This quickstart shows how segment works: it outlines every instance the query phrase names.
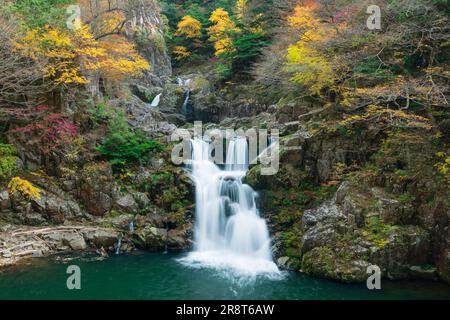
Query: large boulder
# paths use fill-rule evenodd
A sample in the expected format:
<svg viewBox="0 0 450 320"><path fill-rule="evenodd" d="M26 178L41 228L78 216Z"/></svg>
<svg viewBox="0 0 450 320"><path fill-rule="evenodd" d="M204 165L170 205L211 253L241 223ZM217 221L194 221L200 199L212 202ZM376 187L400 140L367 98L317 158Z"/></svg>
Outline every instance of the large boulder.
<svg viewBox="0 0 450 320"><path fill-rule="evenodd" d="M328 223L334 223L345 218L345 217L340 210L334 201L330 200L323 203L315 209L307 210L304 213L302 217L302 224L305 229L308 229L314 226L318 223L325 221Z"/></svg>
<svg viewBox="0 0 450 320"><path fill-rule="evenodd" d="M118 197L115 203L118 207L118 209L124 212L132 212L138 208L138 205L135 200L131 194L127 193L122 195Z"/></svg>
<svg viewBox="0 0 450 320"><path fill-rule="evenodd" d="M43 237L48 244L55 250L77 250L79 251L87 249L87 245L83 236L83 235L71 230L57 230L43 235Z"/></svg>
<svg viewBox="0 0 450 320"><path fill-rule="evenodd" d="M166 249L167 239L167 229L163 228L157 228L153 226L149 225L145 227L136 231L133 235L133 237L138 244L144 248L151 251L160 251Z"/></svg>
<svg viewBox="0 0 450 320"><path fill-rule="evenodd" d="M40 214L44 217L49 221L53 223L61 224L67 219L77 217L81 217L84 215L82 211L77 203L71 200L66 200L48 192L42 191L40 197L31 201L32 209L36 212Z"/></svg>
<svg viewBox="0 0 450 320"><path fill-rule="evenodd" d="M301 241L301 268L306 272L323 277L350 282L359 282L367 279L366 270L367 266L376 265L380 267L383 276L392 279L401 279L420 275L429 276L430 272L422 272L431 262L431 241L430 232L418 226L409 225L413 211L408 203L403 202L379 188L372 188L345 182L340 186L333 199L326 201L316 208L305 211L300 222L304 231Z"/></svg>
<svg viewBox="0 0 450 320"><path fill-rule="evenodd" d="M187 223L175 229L169 230L167 234L167 245L169 250L179 251L186 250L190 248L192 243L193 225L192 223Z"/></svg>
<svg viewBox="0 0 450 320"><path fill-rule="evenodd" d="M89 245L96 248L101 248L101 247L110 249L114 247L120 237L120 233L118 231L111 229L93 229L95 230L84 231L83 234L84 238Z"/></svg>

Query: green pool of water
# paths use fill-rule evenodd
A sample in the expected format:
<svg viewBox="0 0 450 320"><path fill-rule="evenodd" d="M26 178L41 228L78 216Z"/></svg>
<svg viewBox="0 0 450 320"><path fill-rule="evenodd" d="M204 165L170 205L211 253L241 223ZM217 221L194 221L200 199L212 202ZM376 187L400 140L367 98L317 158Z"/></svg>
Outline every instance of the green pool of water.
<svg viewBox="0 0 450 320"><path fill-rule="evenodd" d="M382 290L368 290L364 284L350 285L314 278L298 273L286 273L273 279L265 277L247 278L237 278L224 271L205 268L195 268L184 265L178 261L184 255L158 254L125 255L114 256L100 262L85 256L67 259L67 257L47 259L0 272L0 299L450 299L450 286L441 283L421 281L402 281L398 282L382 281ZM66 286L67 277L66 268L74 263L81 268L81 290L68 290Z"/></svg>

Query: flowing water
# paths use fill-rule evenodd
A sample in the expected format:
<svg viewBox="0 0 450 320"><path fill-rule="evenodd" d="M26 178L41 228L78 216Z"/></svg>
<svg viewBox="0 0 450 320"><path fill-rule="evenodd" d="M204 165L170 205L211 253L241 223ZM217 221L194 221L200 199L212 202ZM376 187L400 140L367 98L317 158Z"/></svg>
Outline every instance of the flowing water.
<svg viewBox="0 0 450 320"><path fill-rule="evenodd" d="M155 97L151 103L150 106L153 107L157 107L159 106L162 94L161 92L160 94L159 94L156 96Z"/></svg>
<svg viewBox="0 0 450 320"><path fill-rule="evenodd" d="M193 121L194 117L194 112L193 107L190 102L190 99L191 93L190 89L187 89L184 94L184 98L183 103L181 109L181 113L185 118L186 122L190 122Z"/></svg>
<svg viewBox="0 0 450 320"><path fill-rule="evenodd" d="M237 276L254 276L260 274L264 274L271 277L277 277L280 273L277 267L272 260L270 246L270 239L265 220L261 218L257 209L255 200L256 194L252 188L242 182L248 168L248 147L246 138L238 137L229 143L224 170L220 168L210 160L212 150L209 143L201 140L192 140L192 148L191 175L196 187L196 208L195 251L180 261L188 266L199 267L206 266L218 269L224 269Z"/></svg>
<svg viewBox="0 0 450 320"><path fill-rule="evenodd" d="M300 273L283 272L281 279L273 279L263 276L259 276L245 280L241 278L231 278L225 270L220 271L206 267L198 268L187 267L177 261L185 255L143 253L136 255L113 255L104 261L96 261L94 257L83 256L46 259L35 258L31 265L17 267L12 270L0 272L0 299L300 299L429 299L450 299L450 286L441 283L420 281L405 281L393 282L382 279L381 290L368 290L365 284L345 284L309 277ZM81 272L81 290L68 290L66 286L68 265L79 265Z"/></svg>

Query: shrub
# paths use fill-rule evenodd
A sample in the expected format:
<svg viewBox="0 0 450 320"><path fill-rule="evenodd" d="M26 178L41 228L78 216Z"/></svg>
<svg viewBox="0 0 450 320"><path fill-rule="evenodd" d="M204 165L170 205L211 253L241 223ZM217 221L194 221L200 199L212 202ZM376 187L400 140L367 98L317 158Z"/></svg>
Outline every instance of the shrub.
<svg viewBox="0 0 450 320"><path fill-rule="evenodd" d="M17 152L13 145L5 144L0 144L0 181L7 179L16 173L17 169L17 163L19 159L17 156Z"/></svg>
<svg viewBox="0 0 450 320"><path fill-rule="evenodd" d="M227 65L227 64L219 62L216 66L216 73L219 80L223 81L228 80L231 76L232 75L230 66Z"/></svg>
<svg viewBox="0 0 450 320"><path fill-rule="evenodd" d="M400 228L395 225L385 223L380 217L374 216L369 218L368 218L366 222L366 226L363 232L364 238L372 243L379 248L385 247L389 242L388 238L394 232Z"/></svg>
<svg viewBox="0 0 450 320"><path fill-rule="evenodd" d="M123 114L120 114L110 120L108 132L106 137L102 143L96 150L108 158L112 165L119 166L135 163L142 163L149 159L149 154L153 151L160 151L162 148L160 144L153 140L147 138L141 129L133 131L128 124Z"/></svg>
<svg viewBox="0 0 450 320"><path fill-rule="evenodd" d="M18 121L22 121L27 124L22 127L18 127L11 130L13 134L23 135L24 140L31 144L36 143L45 154L63 148L67 142L67 138L74 138L78 136L79 127L68 119L63 115L59 113L51 113L48 106L38 106L22 113L17 112L15 115Z"/></svg>
<svg viewBox="0 0 450 320"><path fill-rule="evenodd" d="M19 177L15 177L9 182L8 187L8 191L10 194L19 193L25 198L28 200L35 199L39 199L40 197L40 189L34 186L33 185L33 184L26 180L22 179Z"/></svg>

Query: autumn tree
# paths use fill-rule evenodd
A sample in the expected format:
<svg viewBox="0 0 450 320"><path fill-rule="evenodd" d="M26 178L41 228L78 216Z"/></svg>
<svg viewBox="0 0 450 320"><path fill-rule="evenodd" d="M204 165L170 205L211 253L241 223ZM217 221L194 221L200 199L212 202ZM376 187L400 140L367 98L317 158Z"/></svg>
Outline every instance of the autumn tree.
<svg viewBox="0 0 450 320"><path fill-rule="evenodd" d="M230 17L229 13L222 8L217 8L211 15L209 19L213 25L208 29L209 39L214 44L215 54L218 57L226 53L230 53L234 50L233 45L233 40L231 36L231 32L238 32L239 30L234 23Z"/></svg>
<svg viewBox="0 0 450 320"><path fill-rule="evenodd" d="M139 55L132 44L125 36L120 34L119 25L123 25L124 14L118 11L106 11L101 19L96 18L91 22L95 27L95 33L91 31L91 25L83 24L77 30L70 30L57 26L46 26L42 28L31 28L24 37L17 42L16 49L34 59L45 59L49 61L44 67L44 75L53 81L56 86L80 85L89 83L89 76L95 74L113 81L118 81L131 76L138 75L149 68L148 62Z"/></svg>
<svg viewBox="0 0 450 320"><path fill-rule="evenodd" d="M320 44L333 36L334 30L316 16L317 6L316 2L310 2L306 4L298 4L295 9L292 15L288 17L288 26L298 33L300 40L294 44L290 45L287 50L286 60L286 68L292 75L291 80L296 83L301 85L309 90L312 94L320 94L321 90L332 85L334 80L334 74L332 66L328 57L317 49Z"/></svg>
<svg viewBox="0 0 450 320"><path fill-rule="evenodd" d="M174 47L175 60L181 60L190 56L192 50L201 47L202 44L200 39L202 36L202 25L200 21L188 15L183 17L181 21L178 23L177 28L175 35L179 37L183 37L184 39L183 43ZM189 46L191 49L190 51Z"/></svg>
<svg viewBox="0 0 450 320"><path fill-rule="evenodd" d="M191 39L200 38L202 34L201 31L202 26L201 22L194 18L188 15L182 18L177 27L176 35L179 36L184 36L189 39Z"/></svg>

